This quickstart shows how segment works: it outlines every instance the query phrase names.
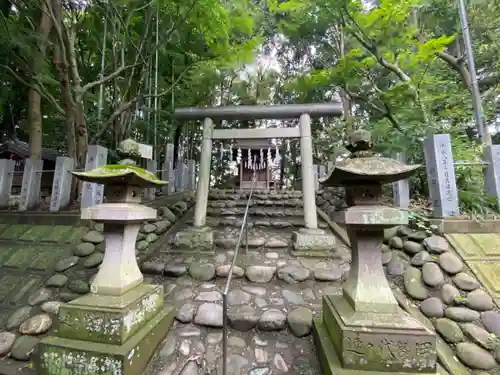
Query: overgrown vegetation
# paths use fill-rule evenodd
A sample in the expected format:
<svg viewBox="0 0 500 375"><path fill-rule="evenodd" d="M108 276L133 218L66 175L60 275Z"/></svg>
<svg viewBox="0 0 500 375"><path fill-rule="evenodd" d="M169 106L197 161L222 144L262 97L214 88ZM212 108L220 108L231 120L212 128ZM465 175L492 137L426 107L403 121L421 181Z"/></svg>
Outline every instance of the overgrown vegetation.
<svg viewBox="0 0 500 375"><path fill-rule="evenodd" d="M388 154L404 151L410 163L423 163L423 139L430 134L445 132L452 135L455 160L480 162L482 153L474 129L471 99L471 83L455 0L382 0L372 7L360 0L234 0L227 2L208 0L122 0L77 2L73 0L0 0L2 23L0 27L0 129L4 140L15 135L29 142L33 157L40 157L41 147L55 148L76 158L81 167L88 143L99 143L114 149L120 140L130 136L156 146L156 154L160 156L165 142L171 139L188 156L196 158L201 137L200 124L181 124L170 120L173 107L237 104L267 104L342 101L345 118L319 120L314 123L315 157L325 162L344 152L342 145L350 131L359 127L371 129L381 152ZM499 101L500 1L476 0L468 3L469 20L486 122L491 129L496 126ZM488 215L494 211L495 203L483 193L483 174L480 166L457 166L456 171L462 209L474 215ZM424 171L412 179L412 196L419 202L428 195ZM301 172L293 162L298 154L298 145L292 141L287 163L282 166L291 177ZM213 164L218 181L227 180L227 171ZM226 123L222 126L253 127L257 122ZM102 108L98 105L102 87ZM289 126L293 123L283 122L278 126Z"/></svg>

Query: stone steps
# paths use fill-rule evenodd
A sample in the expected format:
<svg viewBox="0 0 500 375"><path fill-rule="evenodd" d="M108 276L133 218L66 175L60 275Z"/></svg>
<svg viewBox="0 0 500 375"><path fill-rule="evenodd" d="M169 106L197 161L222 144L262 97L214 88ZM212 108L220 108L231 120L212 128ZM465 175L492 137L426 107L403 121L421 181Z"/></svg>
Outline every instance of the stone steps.
<svg viewBox="0 0 500 375"><path fill-rule="evenodd" d="M274 201L290 199L302 199L303 196L301 191L278 192L274 191L254 191L252 194L252 198L255 200L274 200ZM247 191L216 190L215 190L209 191L208 198L210 200L247 200L250 193Z"/></svg>
<svg viewBox="0 0 500 375"><path fill-rule="evenodd" d="M255 206L249 208L249 214L253 216L274 217L304 217L303 209L289 208L261 207ZM243 216L245 212L245 207L221 208L207 207L207 216L214 216L218 217L223 216Z"/></svg>
<svg viewBox="0 0 500 375"><path fill-rule="evenodd" d="M261 217L257 217L250 215L247 219L249 228L259 227L266 228L283 229L292 228L301 228L305 227L305 223L303 217L285 217L278 219L268 219ZM206 221L206 225L215 229L221 227L229 227L240 228L243 222L242 216L239 217L235 216L227 216L222 218L216 217L207 217ZM327 229L328 227L327 223L318 219L318 226L322 229ZM191 225L193 221L188 219L187 223Z"/></svg>
<svg viewBox="0 0 500 375"><path fill-rule="evenodd" d="M268 208L269 207L277 208L290 207L303 207L303 199L284 199L282 200L252 200L250 203L250 207L255 207L255 206ZM221 208L246 207L247 203L247 199L242 200L212 200L208 202L208 207Z"/></svg>

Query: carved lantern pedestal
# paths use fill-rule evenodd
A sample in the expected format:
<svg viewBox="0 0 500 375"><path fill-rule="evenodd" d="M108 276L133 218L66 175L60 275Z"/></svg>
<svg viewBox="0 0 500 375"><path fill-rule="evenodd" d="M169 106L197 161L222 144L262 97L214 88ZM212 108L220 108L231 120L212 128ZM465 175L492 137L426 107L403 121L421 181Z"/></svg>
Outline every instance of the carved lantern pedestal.
<svg viewBox="0 0 500 375"><path fill-rule="evenodd" d="M382 184L391 183L408 177L420 166L407 166L395 160L375 156L371 149L370 133L359 131L352 135L348 149L353 153L350 158L338 164L323 183L327 186L342 186L346 188L347 209L338 213L336 220L346 225L352 248L352 262L349 276L343 287L343 294L339 296L327 296L323 298L323 316L314 320L314 329L315 341L324 374L378 374L382 372L390 372L400 374L436 374L436 335L425 327L399 307L384 273L381 258L381 247L384 236L384 229L408 223L407 213L395 208L382 205L380 201Z"/></svg>
<svg viewBox="0 0 500 375"><path fill-rule="evenodd" d="M55 335L43 339L39 346L36 364L38 375L73 374L87 375L95 374L109 374L136 375L142 373L159 345L165 337L174 318L174 308L164 308L164 291L162 285L151 285L143 284L143 277L136 260L135 245L140 225L143 221L156 218L156 210L140 204L142 189L156 187L167 183L157 178L154 174L134 165L131 160L125 160L123 165L108 165L83 173L73 173L83 181L105 185L105 195L107 203L92 206L82 211L82 218L104 224L105 252L103 261L91 285L90 293L61 306L59 312L60 325ZM134 146L134 141L124 141L123 146Z"/></svg>

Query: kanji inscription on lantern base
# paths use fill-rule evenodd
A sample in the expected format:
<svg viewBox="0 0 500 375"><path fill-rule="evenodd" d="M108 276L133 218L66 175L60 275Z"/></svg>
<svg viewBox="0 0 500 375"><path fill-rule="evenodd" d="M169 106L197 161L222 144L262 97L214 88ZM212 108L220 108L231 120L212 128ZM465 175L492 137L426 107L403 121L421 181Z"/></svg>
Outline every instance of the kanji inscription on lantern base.
<svg viewBox="0 0 500 375"><path fill-rule="evenodd" d="M456 181L451 144L451 139L449 134L440 134L431 136L424 141L424 149L429 188L429 192L433 207L433 216L440 217L455 216L459 215L458 196L456 185Z"/></svg>

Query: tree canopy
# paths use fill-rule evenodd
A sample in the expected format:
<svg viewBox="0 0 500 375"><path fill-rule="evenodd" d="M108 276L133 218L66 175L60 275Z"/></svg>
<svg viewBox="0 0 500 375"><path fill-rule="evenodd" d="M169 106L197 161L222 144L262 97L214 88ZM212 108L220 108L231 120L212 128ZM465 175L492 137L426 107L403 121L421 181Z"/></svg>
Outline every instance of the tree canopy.
<svg viewBox="0 0 500 375"><path fill-rule="evenodd" d="M154 145L156 155L160 156L165 142L171 141L190 150L191 156L196 156L201 135L200 124L173 122L171 115L175 107L238 104L273 104L341 101L344 111L343 118L317 120L313 125L316 157L325 163L343 152L342 145L350 131L359 128L371 129L381 152L389 154L404 151L410 162L423 162L423 140L427 135L445 132L452 134L454 155L457 160L479 161L482 153L475 129L472 101L472 83L456 0L380 0L374 3L357 0L181 0L91 0L84 2L73 0L0 0L1 27L0 74L0 129L3 140L15 137L29 142L32 156L39 159L42 148L53 148L73 157L83 166L88 144L98 143L113 149L123 139L129 137ZM495 133L499 103L499 57L500 1L473 0L466 2L486 128ZM488 199L482 191L482 172L480 168L456 167L462 205L471 210L484 210ZM412 185L415 195L426 195L425 175L418 175ZM231 122L222 126L251 127L251 122ZM290 154L297 155L296 145L292 142Z"/></svg>

